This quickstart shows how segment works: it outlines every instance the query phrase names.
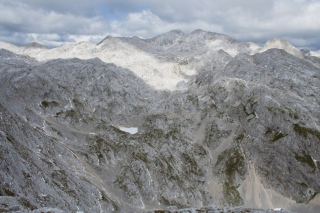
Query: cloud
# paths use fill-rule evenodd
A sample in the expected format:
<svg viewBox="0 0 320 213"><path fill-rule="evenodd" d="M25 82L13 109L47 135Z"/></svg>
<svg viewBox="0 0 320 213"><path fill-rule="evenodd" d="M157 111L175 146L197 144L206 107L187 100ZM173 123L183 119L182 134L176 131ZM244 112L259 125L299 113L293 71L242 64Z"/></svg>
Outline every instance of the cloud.
<svg viewBox="0 0 320 213"><path fill-rule="evenodd" d="M73 14L77 16L93 17L97 15L100 11L96 9L99 7L99 3L104 1L100 0L89 0L91 1L83 0L56 0L52 1L34 0L19 0L11 1L5 0L7 5L9 1L10 2L15 2L19 4L23 4L35 9L36 10L41 9L41 10L49 12L54 11L58 13L65 14Z"/></svg>
<svg viewBox="0 0 320 213"><path fill-rule="evenodd" d="M1 32L11 32L14 30L15 32L32 33L44 33L79 34L95 34L100 32L106 29L100 21L101 17L97 16L93 17L88 17L67 13L61 13L54 11L47 11L43 9L39 8L33 8L28 5L17 2L13 2L8 4L4 3L0 3L0 26Z"/></svg>
<svg viewBox="0 0 320 213"><path fill-rule="evenodd" d="M234 25L230 23L228 31L232 34L234 32L233 36L241 40L246 40L250 39L262 41L276 37L282 37L288 40L294 44L301 47L311 45L315 45L315 48L320 48L320 44L311 41L319 40L317 34L319 35L320 31L319 13L320 9L320 2L312 1L283 1L275 1L272 8L267 14L262 14L262 18L253 16L245 11L244 10L238 11L238 15L228 14L232 20L238 18Z"/></svg>
<svg viewBox="0 0 320 213"><path fill-rule="evenodd" d="M141 0L57 0L53 1L33 0L2 0L0 4L0 39L18 44L25 44L33 39L49 43L53 46L71 42L77 42L83 39L93 42L108 35L121 36L137 36L148 38L176 29L180 29L187 33L197 29L201 29L225 34L242 41L253 41L262 45L268 40L275 37L282 37L299 47L307 47L311 49L320 49L320 40L318 36L320 32L320 24L319 20L320 2L315 0L272 0L268 1L262 0L196 0L163 0L159 1ZM56 35L51 40L49 35Z"/></svg>
<svg viewBox="0 0 320 213"><path fill-rule="evenodd" d="M151 36L155 36L169 31L175 29L180 29L185 32L190 32L196 28L193 27L197 26L197 28L205 30L218 31L222 31L221 26L215 24L211 24L204 21L199 20L195 20L191 22L170 22L162 19L158 16L154 14L149 10L145 10L138 13L129 13L125 19L120 21L113 21L111 25L112 32L117 32L117 34L124 36L130 36L134 35L139 36L143 38L148 38Z"/></svg>
<svg viewBox="0 0 320 213"><path fill-rule="evenodd" d="M99 16L83 16L77 13L72 13L60 11L49 10L45 8L37 7L33 7L31 5L17 1L5 1L0 4L0 33L2 40L3 40L17 44L25 44L31 41L35 41L52 46L60 45L74 41L79 41L76 39L70 39L78 36L82 36L87 39L96 41L95 37L103 37L108 30L108 25L102 22L103 17ZM34 3L37 1L31 1Z"/></svg>

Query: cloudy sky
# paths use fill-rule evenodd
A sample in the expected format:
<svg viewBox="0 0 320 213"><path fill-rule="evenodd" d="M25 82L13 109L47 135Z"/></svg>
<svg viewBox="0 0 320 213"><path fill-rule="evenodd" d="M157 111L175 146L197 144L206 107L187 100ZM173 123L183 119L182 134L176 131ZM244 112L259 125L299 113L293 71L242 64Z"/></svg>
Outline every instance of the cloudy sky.
<svg viewBox="0 0 320 213"><path fill-rule="evenodd" d="M320 0L0 0L0 40L18 45L22 45L35 41L47 46L53 47L85 40L94 43L98 42L108 35L129 37L134 35L144 38L150 38L177 28L187 33L197 29L226 34L240 41L251 41L262 45L271 38L282 37L298 47L316 50L320 49Z"/></svg>

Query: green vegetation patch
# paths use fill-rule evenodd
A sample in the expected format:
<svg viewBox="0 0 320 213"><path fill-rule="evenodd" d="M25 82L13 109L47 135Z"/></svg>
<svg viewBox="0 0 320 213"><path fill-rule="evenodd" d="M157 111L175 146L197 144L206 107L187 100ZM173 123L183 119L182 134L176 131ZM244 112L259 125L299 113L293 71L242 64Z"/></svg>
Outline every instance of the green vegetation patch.
<svg viewBox="0 0 320 213"><path fill-rule="evenodd" d="M217 170L215 172L218 174L222 175L223 187L223 191L224 197L230 206L236 206L243 205L243 201L238 191L237 190L237 186L235 182L235 181L237 177L244 178L246 170L245 161L244 157L243 156L240 152L239 147L235 147L230 149L229 149L219 154L216 165L215 166Z"/></svg>
<svg viewBox="0 0 320 213"><path fill-rule="evenodd" d="M40 105L42 108L46 108L50 106L54 107L59 106L59 103L55 101L42 101L40 104Z"/></svg>
<svg viewBox="0 0 320 213"><path fill-rule="evenodd" d="M237 142L241 142L244 138L244 134L241 134L237 136L236 139Z"/></svg>
<svg viewBox="0 0 320 213"><path fill-rule="evenodd" d="M295 155L295 159L300 162L308 164L311 168L316 169L316 165L317 166L310 155L308 155L304 150L302 154L303 155L300 155L296 153Z"/></svg>
<svg viewBox="0 0 320 213"><path fill-rule="evenodd" d="M239 172L239 168L243 167L244 165L244 157L237 151L235 151L231 153L228 160L225 163L225 173L228 177L230 179L234 176L237 171L240 173L242 172Z"/></svg>
<svg viewBox="0 0 320 213"><path fill-rule="evenodd" d="M26 198L22 197L21 196L20 201L24 207L25 207L33 211L33 210L37 209L37 207L29 202Z"/></svg>
<svg viewBox="0 0 320 213"><path fill-rule="evenodd" d="M297 113L292 112L292 114L290 111L289 116L294 118L295 119L299 119L299 117Z"/></svg>
<svg viewBox="0 0 320 213"><path fill-rule="evenodd" d="M235 186L231 185L227 182L223 185L223 191L224 197L231 207L232 206L239 206L244 205L243 199L241 198L240 194L237 190Z"/></svg>
<svg viewBox="0 0 320 213"><path fill-rule="evenodd" d="M67 174L65 170L54 170L52 174L52 178L54 183L59 186L66 187L68 187L68 183Z"/></svg>
<svg viewBox="0 0 320 213"><path fill-rule="evenodd" d="M277 133L273 139L272 142L275 142L282 138L287 136L289 134L282 133L281 131Z"/></svg>
<svg viewBox="0 0 320 213"><path fill-rule="evenodd" d="M319 141L320 139L320 133L317 131L316 130L304 127L302 127L298 124L293 124L293 129L296 133L305 138L307 138L308 134L314 135L314 136L318 138Z"/></svg>
<svg viewBox="0 0 320 213"><path fill-rule="evenodd" d="M15 193L13 192L9 189L5 188L1 188L0 191L1 189L4 193L4 195L9 196L15 196Z"/></svg>

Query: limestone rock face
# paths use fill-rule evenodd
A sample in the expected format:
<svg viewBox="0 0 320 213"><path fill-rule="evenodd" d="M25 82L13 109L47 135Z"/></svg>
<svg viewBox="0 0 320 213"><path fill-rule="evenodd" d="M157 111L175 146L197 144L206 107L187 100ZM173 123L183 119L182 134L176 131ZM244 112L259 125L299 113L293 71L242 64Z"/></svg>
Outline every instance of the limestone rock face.
<svg viewBox="0 0 320 213"><path fill-rule="evenodd" d="M12 45L1 43L0 60L0 211L41 212L144 212L160 211L191 212L199 211L210 212L289 212L281 209L285 209L295 212L319 212L320 172L320 71L318 58L305 55L301 58L284 48L270 49L254 54L258 46L236 41L225 35L196 30L189 35L177 30L151 39L108 37L96 46L85 42L53 49L47 49L35 44L30 45L33 55L26 55ZM131 128L138 131L126 132Z"/></svg>

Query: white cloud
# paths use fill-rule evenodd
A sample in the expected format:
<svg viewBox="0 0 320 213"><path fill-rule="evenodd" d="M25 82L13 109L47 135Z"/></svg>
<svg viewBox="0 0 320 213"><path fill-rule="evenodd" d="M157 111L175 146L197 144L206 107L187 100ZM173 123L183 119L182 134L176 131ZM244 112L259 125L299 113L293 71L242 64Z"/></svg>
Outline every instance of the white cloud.
<svg viewBox="0 0 320 213"><path fill-rule="evenodd" d="M5 5L0 3L0 24L3 26L7 26L7 30L11 30L10 26L12 27L16 26L15 30L19 32L36 33L49 33L70 34L74 33L81 34L92 34L100 32L106 28L103 25L100 21L101 17L89 17L79 16L72 14L64 14L53 11L49 12L41 9L36 9L32 8L27 5L18 3L14 5Z"/></svg>
<svg viewBox="0 0 320 213"><path fill-rule="evenodd" d="M84 39L96 43L98 39L102 38L108 35L119 36L137 36L148 38L167 32L173 29L180 29L187 33L196 29L200 29L227 34L232 37L244 41L253 41L261 44L274 37L282 37L287 39L295 45L320 49L320 40L318 36L320 32L320 2L316 0L241 0L187 0L183 1L177 0L163 0L159 1L141 0L94 0L90 1L82 0L57 0L53 1L33 0L1 0L0 5L0 35L2 40L9 41L19 44L25 44L33 38L39 42L43 41L52 45L78 41ZM49 35L56 35L50 39Z"/></svg>
<svg viewBox="0 0 320 213"><path fill-rule="evenodd" d="M218 32L222 32L222 27L218 25L208 23L204 21L199 20L195 20L192 22L169 22L161 19L150 11L149 10L145 10L139 13L129 13L125 19L121 21L113 21L111 25L112 32L117 32L117 34L124 36L130 36L135 35L144 38L148 38L151 36L155 36L169 31L175 29L179 29L185 32L190 32L196 29L200 29Z"/></svg>
<svg viewBox="0 0 320 213"><path fill-rule="evenodd" d="M69 38L73 40L77 43L81 42L82 41L88 41L94 44L97 44L98 43L106 37L104 34L102 35L69 35Z"/></svg>
<svg viewBox="0 0 320 213"><path fill-rule="evenodd" d="M243 7L231 7L220 14L224 19L222 26L225 34L227 34L237 39L249 41L251 40L259 42L264 42L269 39L276 37L280 37L287 38L288 40L296 45L305 44L311 44L310 40L316 41L320 31L320 22L318 21L320 17L320 2L316 1L294 1L281 0L277 1L269 1L269 5L266 5L266 10L261 11L260 15L257 15L253 8ZM316 46L320 48L319 42ZM302 38L305 42L300 42Z"/></svg>
<svg viewBox="0 0 320 213"><path fill-rule="evenodd" d="M5 1L0 3L0 34L2 40L16 44L26 44L35 41L47 46L59 46L67 43L80 41L78 38L86 39L92 42L98 42L96 38L101 38L106 37L100 35L108 31L109 25L105 25L101 20L102 16L87 17L69 13L59 13L59 11L49 11L41 8L31 7L30 5L19 2Z"/></svg>

